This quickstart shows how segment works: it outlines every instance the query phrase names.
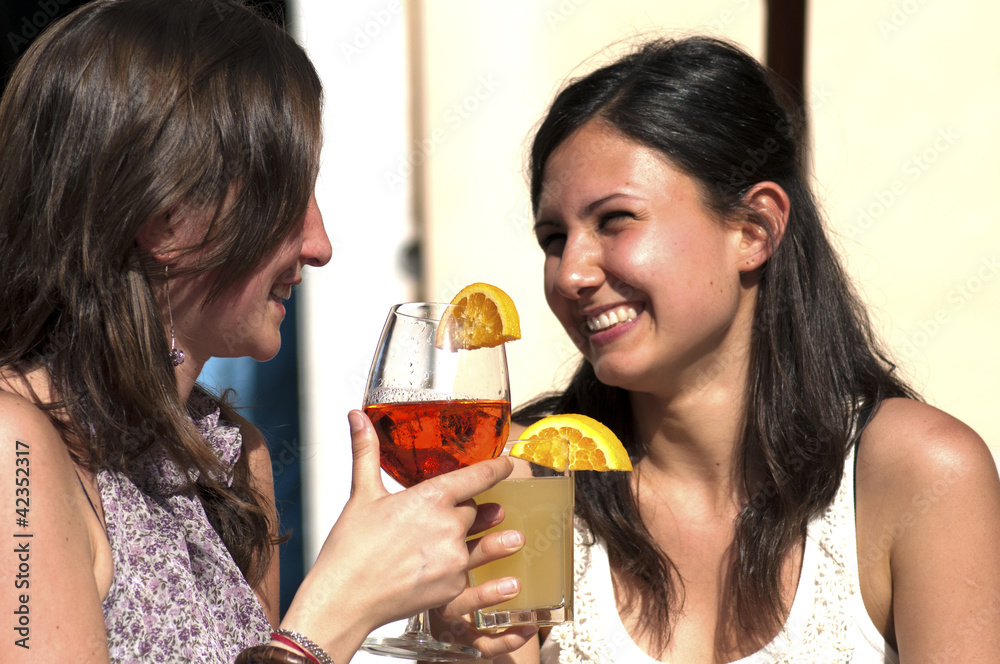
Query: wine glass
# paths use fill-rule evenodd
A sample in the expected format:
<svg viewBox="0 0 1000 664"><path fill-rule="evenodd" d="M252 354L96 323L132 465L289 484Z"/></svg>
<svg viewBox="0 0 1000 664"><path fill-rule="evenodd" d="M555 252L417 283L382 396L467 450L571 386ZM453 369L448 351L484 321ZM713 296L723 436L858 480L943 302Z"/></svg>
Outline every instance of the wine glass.
<svg viewBox="0 0 1000 664"><path fill-rule="evenodd" d="M447 333L438 339L438 327L443 314L454 305L419 302L393 305L385 324L368 377L363 406L379 438L381 467L405 488L421 481L499 455L509 432L510 410L509 383L504 345L468 350L450 348ZM409 620L405 634L397 637L368 637L361 648L367 652L426 661L466 661L480 658L479 651L471 647L434 640L427 629L428 616L427 610Z"/></svg>

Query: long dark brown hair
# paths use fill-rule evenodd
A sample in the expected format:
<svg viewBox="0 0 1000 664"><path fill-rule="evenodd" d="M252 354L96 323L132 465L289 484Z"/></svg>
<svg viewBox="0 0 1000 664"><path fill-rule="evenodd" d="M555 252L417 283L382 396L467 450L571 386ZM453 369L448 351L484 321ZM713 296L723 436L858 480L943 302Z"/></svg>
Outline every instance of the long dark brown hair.
<svg viewBox="0 0 1000 664"><path fill-rule="evenodd" d="M41 403L62 431L75 462L93 470L112 469L133 477L136 460L155 442L181 467L200 471L199 488L213 523L251 584L262 578L274 531L261 497L253 491L245 455L231 489L210 482L217 462L195 429L179 396L154 289L166 276L164 267L136 245L136 236L147 221L186 206L208 211L211 221L200 245L204 258L186 273L216 271L208 301L244 278L301 223L316 178L320 147L321 83L307 56L283 29L233 0L96 0L65 17L40 36L20 60L0 103L0 279L6 290L0 301L0 364L23 374L43 366L50 376L54 403Z"/></svg>
<svg viewBox="0 0 1000 664"><path fill-rule="evenodd" d="M767 70L751 56L731 44L707 37L650 41L619 60L571 83L558 94L535 136L530 155L530 189L534 209L538 210L547 159L573 132L592 120L600 120L630 139L654 149L701 184L705 204L724 218L748 213L742 197L756 182L777 182L791 198L791 212L784 235L761 272L754 316L740 456L748 500L734 524L736 559L731 573L734 613L745 628L759 634L778 626L785 611L779 591L783 558L805 530L808 521L832 502L840 482L855 423L890 396L915 396L900 378L876 339L866 313L825 234L819 211L803 175L799 115L782 104L780 90ZM674 566L643 525L629 476L618 473L578 473L576 514L607 544L611 562L638 591L641 615L651 616L652 634L664 648L683 592ZM584 360L564 392L545 396L519 410L514 417L526 422L550 413L579 412L603 421L621 438L633 459L645 455L644 441L635 438L628 391L600 383L590 364Z"/></svg>

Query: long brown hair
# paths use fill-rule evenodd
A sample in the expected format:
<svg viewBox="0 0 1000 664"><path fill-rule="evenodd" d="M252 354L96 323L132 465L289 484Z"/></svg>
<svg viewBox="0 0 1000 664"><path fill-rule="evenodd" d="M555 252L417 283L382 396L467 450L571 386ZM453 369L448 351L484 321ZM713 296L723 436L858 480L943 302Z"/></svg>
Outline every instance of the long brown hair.
<svg viewBox="0 0 1000 664"><path fill-rule="evenodd" d="M705 203L723 218L747 212L742 196L758 181L776 181L790 197L791 212L783 238L762 270L754 313L741 447L742 475L749 498L735 523L736 559L732 571L733 613L749 631L760 634L776 627L784 613L779 589L782 560L813 518L831 503L840 484L855 424L888 397L916 395L896 375L824 231L819 211L802 173L802 147L796 109L787 109L769 72L751 56L729 43L695 36L688 39L653 41L568 85L555 99L533 141L530 166L532 203L536 211L543 190L545 165L552 152L577 129L597 118L630 139L654 149L701 184ZM607 545L611 561L640 592L640 607L664 648L682 591L675 567L642 524L630 477L617 473L580 472L577 476L577 513ZM553 412L580 412L601 420L619 435L632 457L643 458L645 444L634 436L629 392L602 384L585 360L564 392L543 397L514 415L526 421Z"/></svg>
<svg viewBox="0 0 1000 664"><path fill-rule="evenodd" d="M302 220L318 171L322 85L307 56L283 29L233 0L97 0L60 19L34 42L18 64L0 103L0 278L7 292L0 300L0 365L25 373L40 366L48 369L56 402L42 404L63 431L73 459L84 467L134 473L135 460L155 442L181 467L200 470L207 512L246 576L254 583L265 569L272 534L259 496L252 491L244 457L231 490L207 480L217 463L194 428L179 396L153 288L165 268L137 246L136 236L147 221L186 206L207 210L212 220L200 245L205 258L187 272L217 271L209 299L247 276Z"/></svg>

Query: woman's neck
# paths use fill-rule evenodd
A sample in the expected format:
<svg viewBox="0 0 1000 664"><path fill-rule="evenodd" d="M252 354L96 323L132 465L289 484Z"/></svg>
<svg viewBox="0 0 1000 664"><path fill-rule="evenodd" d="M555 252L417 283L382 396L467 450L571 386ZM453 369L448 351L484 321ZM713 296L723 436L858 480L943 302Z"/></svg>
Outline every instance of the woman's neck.
<svg viewBox="0 0 1000 664"><path fill-rule="evenodd" d="M745 424L747 357L733 361L713 379L696 389L668 395L631 392L630 398L636 435L645 445L646 452L641 462L647 472L658 474L680 486L699 486L726 501L744 493L740 448Z"/></svg>
<svg viewBox="0 0 1000 664"><path fill-rule="evenodd" d="M204 364L192 358L186 358L184 362L173 369L176 377L178 392L180 403L185 404L188 400Z"/></svg>

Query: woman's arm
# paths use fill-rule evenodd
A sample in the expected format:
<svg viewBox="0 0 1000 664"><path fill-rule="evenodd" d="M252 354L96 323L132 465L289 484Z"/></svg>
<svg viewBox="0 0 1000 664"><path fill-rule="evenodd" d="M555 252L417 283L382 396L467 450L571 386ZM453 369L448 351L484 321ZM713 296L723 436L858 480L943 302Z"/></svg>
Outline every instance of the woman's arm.
<svg viewBox="0 0 1000 664"><path fill-rule="evenodd" d="M96 663L108 662L109 657L99 588L95 575L95 550L92 542L91 523L97 523L62 438L42 412L21 397L0 391L0 577L0 611L5 617L4 637L0 640L0 662L54 661Z"/></svg>
<svg viewBox="0 0 1000 664"><path fill-rule="evenodd" d="M265 507L268 511L268 518L272 526L271 538L277 538L279 526L275 499L271 459L266 442L258 429L244 420L239 421L243 442L243 454L247 455L253 486L265 499ZM277 627L279 620L280 600L279 595L280 579L279 546L273 543L272 552L266 573L254 589L269 621L273 627Z"/></svg>
<svg viewBox="0 0 1000 664"><path fill-rule="evenodd" d="M926 404L898 399L885 402L862 438L858 463L858 552L863 596L870 615L891 644L895 642L901 661L995 662L1000 648L1000 482L993 457L982 439L960 421Z"/></svg>

